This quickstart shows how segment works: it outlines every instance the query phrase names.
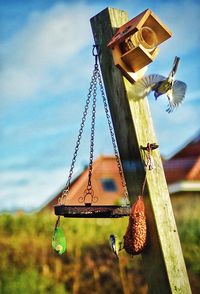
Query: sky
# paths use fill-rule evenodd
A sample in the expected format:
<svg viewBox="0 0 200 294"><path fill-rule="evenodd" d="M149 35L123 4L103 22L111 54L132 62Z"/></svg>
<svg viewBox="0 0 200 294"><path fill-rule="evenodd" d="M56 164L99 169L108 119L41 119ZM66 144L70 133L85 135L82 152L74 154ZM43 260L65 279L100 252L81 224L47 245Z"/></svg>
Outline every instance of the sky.
<svg viewBox="0 0 200 294"><path fill-rule="evenodd" d="M127 11L130 19L134 17L145 9L150 8L173 33L172 38L160 45L160 52L157 58L148 68L148 73L158 73L162 75L167 75L172 65L175 55L181 58L176 78L185 82L188 86L186 96L182 105L170 115L165 112L167 101L165 97L156 102L151 94L148 98L161 154L168 158L186 143L200 128L199 120L200 108L200 88L199 84L200 72L200 5L198 0L166 1L141 1L136 0L110 1L70 1L34 0L30 1L16 0L0 0L0 101L0 211L19 209L31 210L39 208L56 194L66 183L76 141L94 62L92 54L93 38L90 25L90 18L109 6ZM100 155L113 153L110 137L105 116L99 95L97 106L97 117L95 139L95 158ZM88 163L89 155L89 123L86 124L74 172L75 175Z"/></svg>

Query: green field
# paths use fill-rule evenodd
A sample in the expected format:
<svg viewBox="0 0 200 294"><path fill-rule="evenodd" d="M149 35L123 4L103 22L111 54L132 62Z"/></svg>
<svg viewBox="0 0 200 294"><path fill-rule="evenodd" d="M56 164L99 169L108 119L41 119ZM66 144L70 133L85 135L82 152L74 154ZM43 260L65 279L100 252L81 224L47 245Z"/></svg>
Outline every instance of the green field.
<svg viewBox="0 0 200 294"><path fill-rule="evenodd" d="M109 219L62 219L61 225L64 230L67 241L67 253L61 256L56 254L51 247L51 239L56 218L50 213L45 212L38 214L18 214L14 215L4 214L0 215L0 232L1 236L0 243L0 293L5 294L28 294L53 293L57 294L66 293L91 294L96 293L100 294L113 293L147 293L147 285L143 275L141 263L141 256L136 256L132 258L122 251L118 261L110 249L108 240L111 232L117 234L122 238L126 229L128 218L111 220ZM200 274L200 212L191 214L185 212L185 215L180 213L177 220L184 256L190 279L193 293L200 293L200 284L199 280Z"/></svg>

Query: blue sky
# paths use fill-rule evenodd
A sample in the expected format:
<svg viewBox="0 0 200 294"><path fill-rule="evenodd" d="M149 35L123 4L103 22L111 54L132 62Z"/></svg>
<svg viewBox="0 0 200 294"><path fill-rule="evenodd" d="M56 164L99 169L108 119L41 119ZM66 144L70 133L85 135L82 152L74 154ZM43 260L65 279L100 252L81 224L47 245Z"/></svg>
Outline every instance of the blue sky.
<svg viewBox="0 0 200 294"><path fill-rule="evenodd" d="M0 134L1 138L0 153L0 210L18 208L30 209L39 207L65 184L80 123L81 115L86 97L94 61L91 52L93 41L89 19L108 6L120 9L126 10L132 18L147 8L152 9L173 33L173 37L160 46L160 52L158 58L148 67L148 73L158 73L167 76L175 55L182 57L176 78L187 83L188 87L186 97L183 105L170 115L165 113L166 99L161 99L156 103L151 95L149 101L155 128L161 153L165 156L169 156L179 148L192 136L199 130L200 98L199 80L200 76L200 59L199 55L200 47L200 6L199 1L190 0L176 1L60 1L40 1L0 0L0 58L1 62L0 79L1 106L0 111ZM101 101L98 106L95 147L95 155L112 153L112 148ZM79 171L88 161L88 149L89 127L87 124L74 173Z"/></svg>

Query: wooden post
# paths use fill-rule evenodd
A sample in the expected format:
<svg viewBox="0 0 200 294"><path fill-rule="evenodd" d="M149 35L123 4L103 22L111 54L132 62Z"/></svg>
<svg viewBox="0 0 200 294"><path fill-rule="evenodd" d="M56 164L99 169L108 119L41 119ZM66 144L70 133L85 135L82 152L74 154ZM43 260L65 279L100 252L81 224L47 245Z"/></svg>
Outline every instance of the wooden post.
<svg viewBox="0 0 200 294"><path fill-rule="evenodd" d="M118 28L128 21L128 16L126 12L111 8L107 8L92 18L91 22L95 43L99 45L101 49L100 62L101 69L108 100L116 136L131 202L141 193L141 188L145 173L142 159L140 145L145 146L149 143L157 143L147 99L139 99L135 97L132 90L133 85L123 78L121 72L114 65L111 50L106 46ZM149 289L149 293L172 293L189 294L191 291L186 270L180 243L169 195L159 151L157 148L153 153L156 169L147 172L147 188L145 192L145 204L147 213L148 233L148 246L142 255L145 274Z"/></svg>

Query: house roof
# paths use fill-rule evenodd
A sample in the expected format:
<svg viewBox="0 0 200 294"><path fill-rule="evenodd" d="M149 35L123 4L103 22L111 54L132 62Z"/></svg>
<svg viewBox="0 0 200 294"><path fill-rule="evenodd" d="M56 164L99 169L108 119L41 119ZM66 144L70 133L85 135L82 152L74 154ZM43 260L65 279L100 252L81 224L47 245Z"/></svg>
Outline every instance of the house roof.
<svg viewBox="0 0 200 294"><path fill-rule="evenodd" d="M168 184L171 183L179 181L184 179L185 180L189 179L192 180L200 180L200 162L198 158L193 157L190 157L186 158L180 158L167 160L163 163L166 179Z"/></svg>
<svg viewBox="0 0 200 294"><path fill-rule="evenodd" d="M123 196L124 190L118 168L116 160L114 156L100 156L95 160L93 164L92 179L92 187L95 195L98 199L96 205L112 205L117 203L121 201ZM87 186L88 178L88 169L85 169L71 184L70 190L66 200L66 205L81 205L80 201L80 197L82 197ZM47 206L52 206L57 204L59 198L62 194L63 190L62 190L49 202ZM113 186L117 189L105 189L105 180L109 185L108 181L114 182Z"/></svg>
<svg viewBox="0 0 200 294"><path fill-rule="evenodd" d="M200 181L200 132L199 132L177 152L173 155L170 159L163 162L165 173L168 184L169 184L184 180L196 181Z"/></svg>
<svg viewBox="0 0 200 294"><path fill-rule="evenodd" d="M195 133L195 136L187 142L186 143L183 147L172 156L171 159L183 158L188 157L196 157L200 155L200 131L198 131L196 135Z"/></svg>

